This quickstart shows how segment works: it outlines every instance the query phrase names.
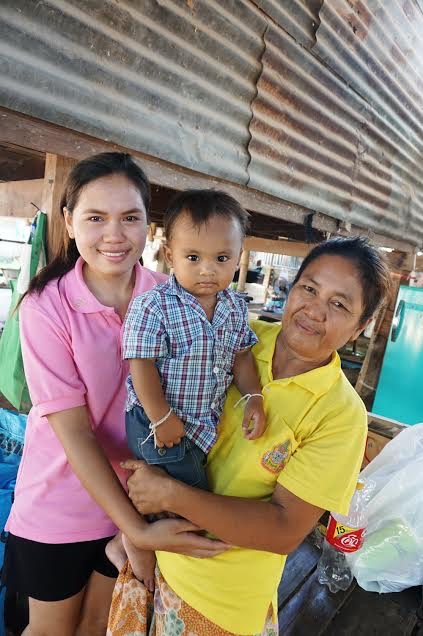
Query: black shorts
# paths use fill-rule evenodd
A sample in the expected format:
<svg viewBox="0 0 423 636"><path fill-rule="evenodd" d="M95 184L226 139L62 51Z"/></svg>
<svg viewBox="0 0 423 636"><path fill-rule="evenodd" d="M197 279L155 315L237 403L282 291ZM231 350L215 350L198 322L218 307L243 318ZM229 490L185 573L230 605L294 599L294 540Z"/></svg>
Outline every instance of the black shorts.
<svg viewBox="0 0 423 636"><path fill-rule="evenodd" d="M118 571L105 555L105 546L112 537L96 540L62 544L46 544L18 537L9 533L7 540L1 580L10 591L19 592L37 600L46 601L57 601L66 599L80 592L87 583L91 575L94 571L111 578L117 578Z"/></svg>

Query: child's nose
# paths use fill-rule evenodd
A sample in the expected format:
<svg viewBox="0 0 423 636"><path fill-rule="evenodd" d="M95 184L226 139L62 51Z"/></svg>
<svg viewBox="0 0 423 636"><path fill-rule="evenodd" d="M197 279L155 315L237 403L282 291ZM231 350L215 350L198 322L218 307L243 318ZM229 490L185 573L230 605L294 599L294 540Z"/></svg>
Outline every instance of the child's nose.
<svg viewBox="0 0 423 636"><path fill-rule="evenodd" d="M215 264L212 262L202 261L202 266L200 272L201 275L209 275L214 273L215 269Z"/></svg>

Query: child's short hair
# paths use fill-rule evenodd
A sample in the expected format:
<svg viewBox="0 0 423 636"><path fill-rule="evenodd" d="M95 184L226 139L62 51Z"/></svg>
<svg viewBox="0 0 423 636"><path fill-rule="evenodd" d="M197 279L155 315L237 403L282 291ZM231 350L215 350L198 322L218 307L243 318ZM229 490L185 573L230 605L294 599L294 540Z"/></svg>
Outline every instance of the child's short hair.
<svg viewBox="0 0 423 636"><path fill-rule="evenodd" d="M174 226L178 218L185 212L189 214L192 220L194 226L200 226L207 223L208 220L215 215L224 218L232 218L236 219L239 225L243 238L245 237L249 222L249 213L239 204L237 200L225 192L211 189L185 190L175 196L167 207L164 217L164 229L167 240L170 240Z"/></svg>

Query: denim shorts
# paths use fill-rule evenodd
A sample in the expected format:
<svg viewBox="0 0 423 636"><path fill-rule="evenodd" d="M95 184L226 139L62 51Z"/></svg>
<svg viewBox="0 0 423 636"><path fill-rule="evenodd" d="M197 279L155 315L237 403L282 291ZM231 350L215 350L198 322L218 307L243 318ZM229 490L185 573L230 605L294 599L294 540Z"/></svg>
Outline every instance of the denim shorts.
<svg viewBox="0 0 423 636"><path fill-rule="evenodd" d="M186 437L183 437L180 443L175 445L171 448L155 448L153 435L146 441L150 433L150 422L143 408L136 405L126 414L126 430L128 445L131 451L137 459L141 459L152 465L157 465L163 468L173 477L189 485L208 490L208 482L205 469L207 456L198 446Z"/></svg>

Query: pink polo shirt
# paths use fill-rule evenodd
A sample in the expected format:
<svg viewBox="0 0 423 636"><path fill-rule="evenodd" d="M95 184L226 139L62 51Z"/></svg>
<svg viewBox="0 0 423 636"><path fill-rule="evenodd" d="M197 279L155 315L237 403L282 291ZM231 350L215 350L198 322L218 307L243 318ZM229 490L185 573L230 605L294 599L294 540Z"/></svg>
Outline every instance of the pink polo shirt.
<svg viewBox="0 0 423 636"><path fill-rule="evenodd" d="M113 308L102 305L90 291L84 281L82 270L84 261L80 258L74 268L60 280L50 281L40 296L34 294L26 298L20 310L20 324L24 366L33 406L29 414L23 455L18 474L14 503L5 529L18 536L44 543L67 543L103 538L116 533L116 526L90 496L71 469L62 446L49 424L46 415L82 405L87 406L96 438L103 448L122 484L126 486L127 473L120 469L119 462L129 456L126 440L124 415L126 398L125 381L129 371L127 362L121 359L121 320ZM137 264L134 296L149 290L165 279L165 275L153 272Z"/></svg>

